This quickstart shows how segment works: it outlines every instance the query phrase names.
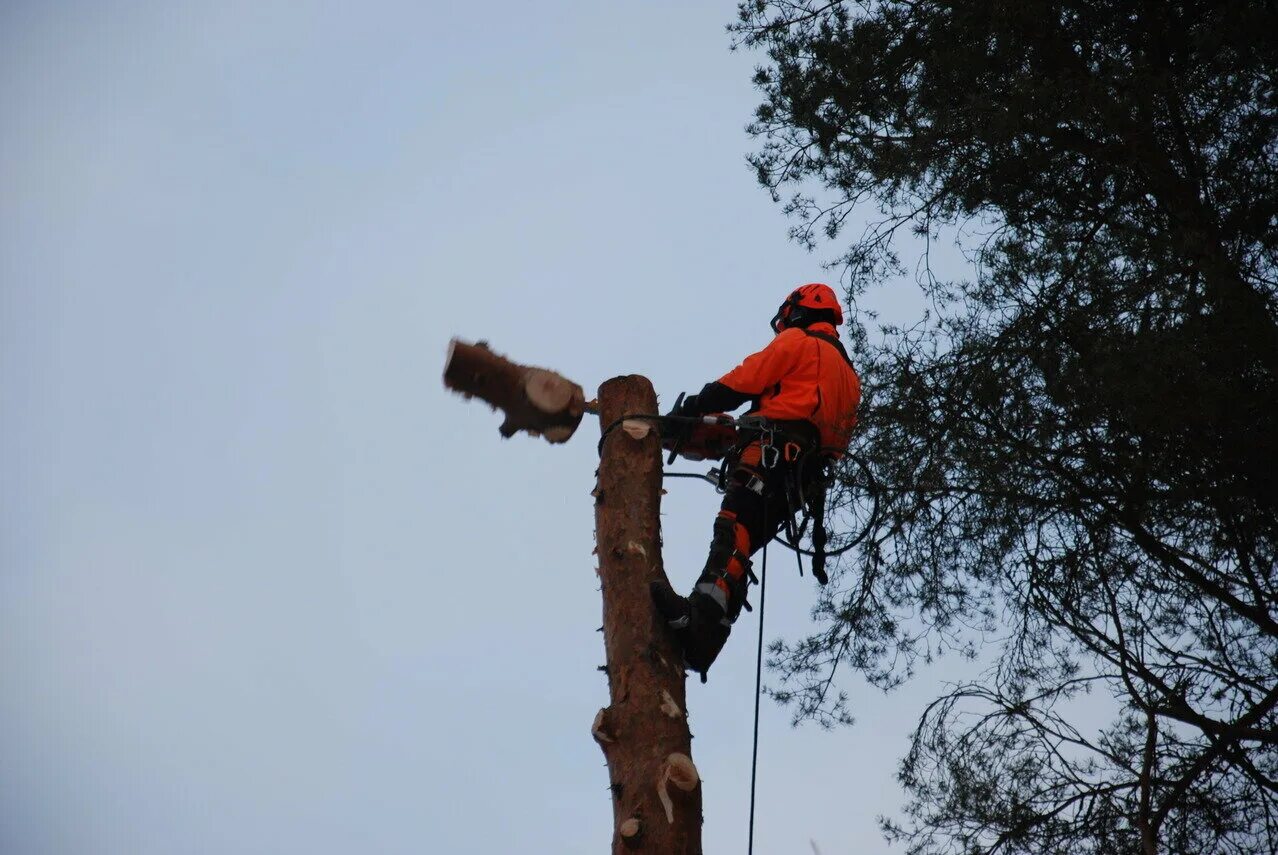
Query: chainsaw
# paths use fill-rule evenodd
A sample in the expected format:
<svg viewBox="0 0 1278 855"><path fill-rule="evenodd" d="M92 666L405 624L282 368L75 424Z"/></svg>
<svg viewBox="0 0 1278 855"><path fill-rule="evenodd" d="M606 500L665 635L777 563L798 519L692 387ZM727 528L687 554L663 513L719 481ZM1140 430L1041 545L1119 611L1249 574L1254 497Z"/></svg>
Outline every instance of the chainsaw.
<svg viewBox="0 0 1278 855"><path fill-rule="evenodd" d="M722 459L739 441L736 419L723 412L694 417L668 417L662 428L662 446L669 454L667 466L678 456L691 461L715 460ZM685 397L682 392L675 403L675 412Z"/></svg>
<svg viewBox="0 0 1278 855"><path fill-rule="evenodd" d="M666 464L672 463L676 456L692 461L715 460L721 459L739 442L735 420L724 414L711 414L701 417L698 421L680 426L663 436L662 447L671 453Z"/></svg>

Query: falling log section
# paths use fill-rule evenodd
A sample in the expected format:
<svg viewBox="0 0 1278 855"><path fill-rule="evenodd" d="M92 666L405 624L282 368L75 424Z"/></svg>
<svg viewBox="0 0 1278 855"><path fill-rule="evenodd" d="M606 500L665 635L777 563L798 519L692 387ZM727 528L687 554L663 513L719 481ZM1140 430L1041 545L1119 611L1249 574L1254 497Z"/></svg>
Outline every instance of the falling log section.
<svg viewBox="0 0 1278 855"><path fill-rule="evenodd" d="M690 758L690 736L685 709L685 674L669 635L655 616L648 589L650 581L666 579L661 561L659 515L662 474L660 438L653 422L641 419L621 421L625 415L656 413L657 400L649 380L638 375L611 378L599 387L598 408L604 435L596 489L596 533L610 702L596 717L592 731L607 760L614 811L613 854L640 851L670 855L700 854L701 793L698 773Z"/></svg>
<svg viewBox="0 0 1278 855"><path fill-rule="evenodd" d="M583 391L581 386L548 369L519 365L494 352L483 342L470 344L454 338L450 343L444 374L444 385L468 397L478 397L504 412L505 420L499 428L501 435L508 438L521 429L555 444L565 442L573 435L586 409Z"/></svg>
<svg viewBox="0 0 1278 855"><path fill-rule="evenodd" d="M622 376L607 381L599 387L597 409L604 434L594 496L598 570L603 598L603 624L610 703L596 714L591 730L606 759L614 813L613 854L645 852L655 855L700 855L702 814L700 778L690 756L691 737L686 716L685 674L671 639L654 614L648 583L666 577L662 565L659 519L662 473L660 438L653 422L643 419L621 420L626 415L656 413L657 400L650 382L642 376ZM582 387L550 371L512 363L486 346L452 340L444 373L444 385L468 397L479 397L506 414L499 431L507 438L520 429L554 442L564 442L572 435L586 410Z"/></svg>

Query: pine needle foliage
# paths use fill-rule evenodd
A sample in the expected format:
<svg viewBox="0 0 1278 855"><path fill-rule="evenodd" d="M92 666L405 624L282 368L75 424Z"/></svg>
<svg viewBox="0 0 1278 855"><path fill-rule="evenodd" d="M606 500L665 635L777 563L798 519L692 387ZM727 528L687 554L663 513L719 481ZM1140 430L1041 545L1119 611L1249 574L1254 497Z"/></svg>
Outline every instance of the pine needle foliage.
<svg viewBox="0 0 1278 855"><path fill-rule="evenodd" d="M856 3L749 0L731 29L738 44L766 57L755 78L763 97L753 124L757 177L794 218L793 237L810 246L834 244L852 305L871 287L919 287L930 309L909 327L879 326L863 312L852 325L868 394L854 447L880 483L882 510L871 536L845 558L818 608L814 635L773 648L779 696L801 718L828 725L851 720L834 669L849 667L886 689L909 677L920 662L945 652L971 656L985 668L924 710L899 773L909 798L902 820L884 820L885 831L912 855L1020 853L1253 853L1278 851L1278 391L1278 12L1273 3L871 0ZM929 248L954 237L970 264L938 275Z"/></svg>

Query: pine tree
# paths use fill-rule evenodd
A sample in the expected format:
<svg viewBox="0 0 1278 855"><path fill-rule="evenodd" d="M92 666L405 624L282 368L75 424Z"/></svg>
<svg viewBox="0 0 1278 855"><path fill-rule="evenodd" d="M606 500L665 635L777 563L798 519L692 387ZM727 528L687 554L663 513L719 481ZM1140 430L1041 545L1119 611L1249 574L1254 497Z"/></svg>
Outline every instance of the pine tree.
<svg viewBox="0 0 1278 855"><path fill-rule="evenodd" d="M1278 281L1278 11L1268 2L961 2L874 0L860 3L751 1L740 5L738 43L767 53L756 79L764 98L752 127L762 144L752 159L760 180L795 218L794 236L810 245L846 238L845 228L868 214L872 223L839 251L851 298L906 280L905 247L958 234L972 267L966 275L942 275L922 259L919 283L933 309L914 326L873 330L863 314L857 343L867 394L855 449L883 484L882 509L872 536L843 562L812 637L775 649L784 684L777 693L802 719L846 720L846 700L827 692L833 667L845 661L882 687L907 679L915 662L943 648L980 654L990 667L982 679L957 687L924 711L900 773L909 797L905 822L884 825L912 853L1251 853L1278 850L1278 332L1274 297ZM1090 692L1116 711L1099 731L1081 728L1071 700Z"/></svg>

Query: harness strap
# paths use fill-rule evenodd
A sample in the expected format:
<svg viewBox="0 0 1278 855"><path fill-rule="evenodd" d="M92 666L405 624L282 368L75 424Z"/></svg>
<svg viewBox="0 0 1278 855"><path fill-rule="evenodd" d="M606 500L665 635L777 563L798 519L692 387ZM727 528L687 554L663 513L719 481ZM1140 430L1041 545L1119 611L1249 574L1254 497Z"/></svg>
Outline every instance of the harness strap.
<svg viewBox="0 0 1278 855"><path fill-rule="evenodd" d="M830 344L836 348L845 362L855 370L853 363L841 341L835 336L820 332L812 331L804 327L804 332L807 336L818 339Z"/></svg>

